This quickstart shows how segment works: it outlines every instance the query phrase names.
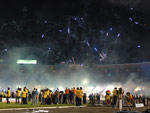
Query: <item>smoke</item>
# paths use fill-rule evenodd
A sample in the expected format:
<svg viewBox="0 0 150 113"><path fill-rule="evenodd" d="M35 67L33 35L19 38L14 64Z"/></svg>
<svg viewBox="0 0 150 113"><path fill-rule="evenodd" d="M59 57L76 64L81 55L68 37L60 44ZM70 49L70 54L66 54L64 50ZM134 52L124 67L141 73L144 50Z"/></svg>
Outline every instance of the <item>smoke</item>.
<svg viewBox="0 0 150 113"><path fill-rule="evenodd" d="M0 83L1 89L9 87L14 90L19 87L23 88L25 86L31 89L35 87L40 88L38 89L47 88L57 89L56 88L64 89L67 87L71 88L72 87L77 86L81 86L84 84L82 83L85 79L89 80L88 79L90 80L90 74L85 70L75 70L69 69L69 67L68 66L64 64L60 65L56 65L56 71L55 69L51 69L51 66L49 65L36 65L18 64L16 63L18 59L38 60L39 61L37 56L34 56L34 51L31 50L31 48L24 47L20 48L14 48L8 51L6 58L3 57L3 61L7 59L10 64L1 64L0 67L1 67L0 72Z"/></svg>
<svg viewBox="0 0 150 113"><path fill-rule="evenodd" d="M36 61L36 56L33 55L30 49L24 48L15 48L11 50L10 49L8 54L9 58L9 61L11 61L11 64L1 64L0 67L0 89L5 89L9 86L12 90L16 90L19 87L23 88L25 86L31 90L35 87L39 89L47 88L55 90L57 88L61 89L59 90L64 90L67 86L68 88L77 87L83 87L84 91L88 93L101 93L105 94L106 89L107 90L111 90L112 91L114 87L122 87L125 91L126 92L130 92L134 94L141 94L148 95L150 94L149 90L150 88L148 85L149 82L147 81L146 80L148 76L145 77L140 74L142 72L137 72L136 65L137 67L136 63L134 66L126 65L126 66L122 64L123 65L84 65L82 68L80 65L76 65L74 69L68 64L58 64L56 65L56 69L52 69L50 65L31 65L27 64L21 65L15 63L19 59L28 59L35 58ZM142 64L142 68L143 66L145 64Z"/></svg>
<svg viewBox="0 0 150 113"><path fill-rule="evenodd" d="M121 79L122 81L123 82L119 81L121 82L113 82L112 80L112 83L107 83L106 81L103 83L98 85L98 86L92 90L92 93L99 93L99 92L104 95L105 95L106 90L108 90L113 91L113 90L115 87L120 88L124 88L122 89L126 92L124 93L130 92L132 94L137 95L135 94L142 95L150 96L150 88L148 84L149 84L149 82L145 82L145 78L139 78L139 75L136 73L130 73L130 74L126 76L124 74L120 74L120 77L123 79ZM117 75L115 78L118 79ZM125 79L123 78L126 77L128 79ZM100 87L99 89L96 88L98 87ZM121 76L125 76L123 77L121 77ZM96 90L94 89L98 89L97 90Z"/></svg>

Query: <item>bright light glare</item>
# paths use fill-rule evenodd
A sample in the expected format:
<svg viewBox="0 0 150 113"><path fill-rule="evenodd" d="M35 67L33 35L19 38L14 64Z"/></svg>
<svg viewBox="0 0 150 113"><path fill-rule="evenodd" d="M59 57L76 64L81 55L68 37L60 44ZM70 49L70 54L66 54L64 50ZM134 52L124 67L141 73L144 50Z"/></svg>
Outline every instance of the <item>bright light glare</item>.
<svg viewBox="0 0 150 113"><path fill-rule="evenodd" d="M141 90L141 86L140 88L139 86L135 88L134 92L142 91Z"/></svg>
<svg viewBox="0 0 150 113"><path fill-rule="evenodd" d="M51 88L49 89L52 91L55 89Z"/></svg>
<svg viewBox="0 0 150 113"><path fill-rule="evenodd" d="M59 91L64 91L65 89L60 86L59 89Z"/></svg>
<svg viewBox="0 0 150 113"><path fill-rule="evenodd" d="M37 64L37 60L17 60L17 64Z"/></svg>
<svg viewBox="0 0 150 113"><path fill-rule="evenodd" d="M107 85L106 90L110 90L112 92L114 88L113 86L108 86Z"/></svg>
<svg viewBox="0 0 150 113"><path fill-rule="evenodd" d="M88 83L87 80L84 80L83 83L85 85Z"/></svg>

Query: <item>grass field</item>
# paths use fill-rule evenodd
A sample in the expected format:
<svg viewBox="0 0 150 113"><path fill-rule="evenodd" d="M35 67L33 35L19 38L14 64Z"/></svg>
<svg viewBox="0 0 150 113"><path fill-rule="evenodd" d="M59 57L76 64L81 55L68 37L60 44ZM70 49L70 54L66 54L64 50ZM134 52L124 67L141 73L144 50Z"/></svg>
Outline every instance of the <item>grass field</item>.
<svg viewBox="0 0 150 113"><path fill-rule="evenodd" d="M12 103L9 104L0 102L0 109L14 108L24 108L37 107L53 107L66 106L76 106L74 105L66 104L62 104L54 105L56 104L48 105L41 105L40 101L38 104L39 105L31 105L31 102L26 105L22 104L18 104Z"/></svg>

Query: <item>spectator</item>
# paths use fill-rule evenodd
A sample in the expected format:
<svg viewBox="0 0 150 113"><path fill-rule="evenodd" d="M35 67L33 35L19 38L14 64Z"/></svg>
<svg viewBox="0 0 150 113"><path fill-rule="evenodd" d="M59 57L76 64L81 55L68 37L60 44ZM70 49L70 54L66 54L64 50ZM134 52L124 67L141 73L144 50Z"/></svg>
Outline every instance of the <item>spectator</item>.
<svg viewBox="0 0 150 113"><path fill-rule="evenodd" d="M32 92L32 105L35 105L36 103L36 95L37 97L36 93L37 95L35 87Z"/></svg>

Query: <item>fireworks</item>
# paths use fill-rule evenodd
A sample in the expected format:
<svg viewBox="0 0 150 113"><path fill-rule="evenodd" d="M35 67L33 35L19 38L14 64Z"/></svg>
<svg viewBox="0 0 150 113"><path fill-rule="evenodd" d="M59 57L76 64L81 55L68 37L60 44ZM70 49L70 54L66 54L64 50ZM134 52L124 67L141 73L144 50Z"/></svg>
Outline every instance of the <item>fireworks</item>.
<svg viewBox="0 0 150 113"><path fill-rule="evenodd" d="M130 17L129 16L129 21L133 21L134 20Z"/></svg>
<svg viewBox="0 0 150 113"><path fill-rule="evenodd" d="M70 27L68 27L67 30L68 34L70 34Z"/></svg>
<svg viewBox="0 0 150 113"><path fill-rule="evenodd" d="M131 16L133 17L129 17L129 21L133 22L135 25L139 25L145 28L149 29L150 27L150 26L147 25L150 25L150 19L149 15L145 12L141 10L137 9L132 10L134 9L132 8L129 9L131 10L133 15ZM142 15L139 15L140 14Z"/></svg>
<svg viewBox="0 0 150 113"><path fill-rule="evenodd" d="M44 38L45 35L43 34L42 33L41 38Z"/></svg>
<svg viewBox="0 0 150 113"><path fill-rule="evenodd" d="M98 52L97 48L94 48L95 51Z"/></svg>
<svg viewBox="0 0 150 113"><path fill-rule="evenodd" d="M62 32L61 28L59 31L60 32Z"/></svg>
<svg viewBox="0 0 150 113"><path fill-rule="evenodd" d="M114 29L110 28L110 32L111 31Z"/></svg>
<svg viewBox="0 0 150 113"><path fill-rule="evenodd" d="M106 57L107 53L106 55L103 51L102 55L101 53L99 54L101 58L100 57L100 61L103 61Z"/></svg>
<svg viewBox="0 0 150 113"><path fill-rule="evenodd" d="M45 25L47 22L48 21L44 21Z"/></svg>
<svg viewBox="0 0 150 113"><path fill-rule="evenodd" d="M117 37L120 37L120 33L119 34L118 32Z"/></svg>
<svg viewBox="0 0 150 113"><path fill-rule="evenodd" d="M134 8L130 8L131 12L133 9Z"/></svg>
<svg viewBox="0 0 150 113"><path fill-rule="evenodd" d="M90 45L88 41L85 43L89 46L87 47L90 47Z"/></svg>
<svg viewBox="0 0 150 113"><path fill-rule="evenodd" d="M134 22L135 24L139 24L139 22Z"/></svg>
<svg viewBox="0 0 150 113"><path fill-rule="evenodd" d="M137 48L141 48L141 45L138 45Z"/></svg>
<svg viewBox="0 0 150 113"><path fill-rule="evenodd" d="M35 20L31 18L27 20L26 19L22 20L12 19L14 20L3 22L2 20L1 27L1 37L8 37L5 32L10 29L11 37L17 37L14 42L9 43L14 43L16 41L20 40L19 36L23 37L25 33L28 35L24 37L31 45L29 46L35 46L32 48L43 48L43 49L51 47L53 51L51 54L47 54L47 51L35 51L35 53L41 54L42 57L36 59L53 59L54 63L57 61L57 63L63 62L65 57L69 63L69 59L72 59L71 56L80 61L76 62L85 63L83 62L90 63L88 62L97 63L116 63L119 61L128 62L126 58L123 57L119 54L122 50L125 52L122 56L126 56L128 49L128 48L132 48L132 44L128 45L130 39L135 38L137 33L133 30L141 28L138 26L149 29L150 27L150 17L148 11L144 10L144 11L133 5L131 5L123 10L118 11L114 6L112 10L108 9L100 10L94 13L89 13L96 8L91 8L88 10L84 9L84 13L69 14L58 16L58 19L48 17L43 17L40 19ZM4 41L3 43L2 41L3 47L1 50L9 45ZM134 48L141 48L141 46L134 45ZM39 38L37 44L35 44L36 38ZM134 32L129 34L128 30ZM31 27L36 25L36 29ZM57 53L61 51L61 55ZM89 6L87 8L90 6L92 7L89 2ZM98 62L102 60L104 62ZM135 29L132 30L133 26ZM130 34L135 34L133 36ZM33 41L31 40L33 36ZM140 41L135 41L138 43ZM30 13L30 10L27 11ZM46 61L49 62L49 60ZM132 56L128 57L129 58Z"/></svg>
<svg viewBox="0 0 150 113"><path fill-rule="evenodd" d="M107 38L109 34L109 33L107 31L106 36Z"/></svg>

